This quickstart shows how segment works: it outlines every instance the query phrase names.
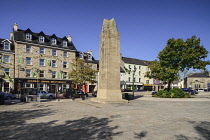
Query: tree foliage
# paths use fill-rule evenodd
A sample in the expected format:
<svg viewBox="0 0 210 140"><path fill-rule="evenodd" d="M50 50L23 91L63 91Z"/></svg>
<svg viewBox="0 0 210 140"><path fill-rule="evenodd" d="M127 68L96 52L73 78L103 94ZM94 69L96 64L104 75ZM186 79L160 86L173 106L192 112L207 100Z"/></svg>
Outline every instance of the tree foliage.
<svg viewBox="0 0 210 140"><path fill-rule="evenodd" d="M98 71L91 68L89 64L84 62L86 61L82 59L80 59L79 58L75 60L75 63L72 63L73 68L69 73L69 77L72 81L73 83L81 85L86 85L88 83L94 83L98 82L96 80L96 75Z"/></svg>
<svg viewBox="0 0 210 140"><path fill-rule="evenodd" d="M193 36L190 38L186 39L186 42L182 39L176 39L172 38L167 41L167 45L165 47L158 55L158 60L151 61L149 66L150 70L150 71L147 72L145 76L151 78L153 78L166 81L168 82L168 91L170 88L170 83L175 80L178 80L180 71L182 72L186 70L193 69L201 69L206 70L206 65L209 65L210 63L209 61L204 61L208 54L208 51L201 45L200 44L200 38L195 37L197 36Z"/></svg>

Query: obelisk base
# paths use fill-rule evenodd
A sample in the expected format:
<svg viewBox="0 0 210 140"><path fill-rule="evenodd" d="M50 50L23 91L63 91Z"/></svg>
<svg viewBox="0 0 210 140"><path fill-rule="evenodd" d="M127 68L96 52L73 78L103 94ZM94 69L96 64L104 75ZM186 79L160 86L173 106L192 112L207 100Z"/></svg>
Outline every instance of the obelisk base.
<svg viewBox="0 0 210 140"><path fill-rule="evenodd" d="M128 103L128 101L123 99L122 98L122 94L120 90L111 90L103 89L99 89L97 95L97 97L96 98L92 98L91 101L92 101L105 104L114 103Z"/></svg>

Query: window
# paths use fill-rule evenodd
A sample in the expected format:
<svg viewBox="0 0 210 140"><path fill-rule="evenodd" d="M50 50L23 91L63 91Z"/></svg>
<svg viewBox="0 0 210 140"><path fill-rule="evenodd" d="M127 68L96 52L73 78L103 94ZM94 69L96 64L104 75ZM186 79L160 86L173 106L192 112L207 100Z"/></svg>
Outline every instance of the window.
<svg viewBox="0 0 210 140"><path fill-rule="evenodd" d="M139 71L139 75L141 75L141 71Z"/></svg>
<svg viewBox="0 0 210 140"><path fill-rule="evenodd" d="M44 54L45 53L45 49L44 48L40 48L40 54Z"/></svg>
<svg viewBox="0 0 210 140"><path fill-rule="evenodd" d="M136 80L134 76L133 82L136 82L134 81Z"/></svg>
<svg viewBox="0 0 210 140"><path fill-rule="evenodd" d="M67 62L63 62L63 68L67 68Z"/></svg>
<svg viewBox="0 0 210 140"><path fill-rule="evenodd" d="M31 71L32 70L28 69L26 71L26 77L31 77Z"/></svg>
<svg viewBox="0 0 210 140"><path fill-rule="evenodd" d="M31 52L31 46L26 45L26 52Z"/></svg>
<svg viewBox="0 0 210 140"><path fill-rule="evenodd" d="M130 81L130 76L128 79L129 83Z"/></svg>
<svg viewBox="0 0 210 140"><path fill-rule="evenodd" d="M141 78L139 78L139 82L141 82Z"/></svg>
<svg viewBox="0 0 210 140"><path fill-rule="evenodd" d="M141 66L139 66L139 69L141 69Z"/></svg>
<svg viewBox="0 0 210 140"><path fill-rule="evenodd" d="M67 41L65 40L63 40L63 46L67 47L65 46L67 46Z"/></svg>
<svg viewBox="0 0 210 140"><path fill-rule="evenodd" d="M129 64L129 69L131 69L131 66Z"/></svg>
<svg viewBox="0 0 210 140"><path fill-rule="evenodd" d="M56 60L52 60L52 67L57 67L56 62Z"/></svg>
<svg viewBox="0 0 210 140"><path fill-rule="evenodd" d="M30 57L26 57L26 65L31 65L31 58Z"/></svg>
<svg viewBox="0 0 210 140"><path fill-rule="evenodd" d="M10 56L8 55L4 55L4 63L10 63Z"/></svg>
<svg viewBox="0 0 210 140"><path fill-rule="evenodd" d="M149 80L146 80L146 84L149 84Z"/></svg>
<svg viewBox="0 0 210 140"><path fill-rule="evenodd" d="M40 84L39 86L39 90L44 90L44 84Z"/></svg>
<svg viewBox="0 0 210 140"><path fill-rule="evenodd" d="M45 66L45 60L44 59L40 59L40 66Z"/></svg>
<svg viewBox="0 0 210 140"><path fill-rule="evenodd" d="M65 57L67 57L67 52L65 50L63 53L64 58Z"/></svg>
<svg viewBox="0 0 210 140"><path fill-rule="evenodd" d="M9 76L10 74L10 69L8 68L4 68L4 72L7 73L5 74Z"/></svg>
<svg viewBox="0 0 210 140"><path fill-rule="evenodd" d="M92 55L90 53L88 56L88 60L91 61L92 59Z"/></svg>
<svg viewBox="0 0 210 140"><path fill-rule="evenodd" d="M150 70L149 67L146 67L146 71L149 71Z"/></svg>
<svg viewBox="0 0 210 140"><path fill-rule="evenodd" d="M63 75L63 79L67 79L67 72L64 72Z"/></svg>
<svg viewBox="0 0 210 140"><path fill-rule="evenodd" d="M80 59L83 59L83 53L80 53L79 56Z"/></svg>
<svg viewBox="0 0 210 140"><path fill-rule="evenodd" d="M90 65L89 64L90 68L91 68L94 66Z"/></svg>
<svg viewBox="0 0 210 140"><path fill-rule="evenodd" d="M52 51L52 55L54 56L58 55L57 54L56 50L53 49Z"/></svg>
<svg viewBox="0 0 210 140"><path fill-rule="evenodd" d="M44 77L44 70L40 70L39 75L39 77Z"/></svg>
<svg viewBox="0 0 210 140"><path fill-rule="evenodd" d="M25 86L27 88L31 88L31 83L26 83Z"/></svg>
<svg viewBox="0 0 210 140"><path fill-rule="evenodd" d="M52 45L56 45L56 40L57 39L53 38L52 37L51 42Z"/></svg>
<svg viewBox="0 0 210 140"><path fill-rule="evenodd" d="M10 43L6 42L4 42L4 50L10 50Z"/></svg>
<svg viewBox="0 0 210 140"><path fill-rule="evenodd" d="M26 38L24 39L28 40L31 40L32 39L32 35L30 33L26 33Z"/></svg>
<svg viewBox="0 0 210 140"><path fill-rule="evenodd" d="M39 42L44 42L44 38L45 40L44 36L39 36Z"/></svg>
<svg viewBox="0 0 210 140"><path fill-rule="evenodd" d="M52 78L56 78L56 71L53 71L52 74Z"/></svg>

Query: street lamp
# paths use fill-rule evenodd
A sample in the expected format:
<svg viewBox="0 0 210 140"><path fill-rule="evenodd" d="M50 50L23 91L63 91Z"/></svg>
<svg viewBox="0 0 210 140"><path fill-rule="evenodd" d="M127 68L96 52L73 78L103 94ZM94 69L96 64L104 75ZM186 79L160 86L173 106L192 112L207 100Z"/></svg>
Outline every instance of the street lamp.
<svg viewBox="0 0 210 140"><path fill-rule="evenodd" d="M132 71L133 73L133 82L132 86L133 98L134 100L134 84L135 80L134 82L134 76L136 71L136 67L134 65L134 70ZM131 72L131 67L130 70Z"/></svg>

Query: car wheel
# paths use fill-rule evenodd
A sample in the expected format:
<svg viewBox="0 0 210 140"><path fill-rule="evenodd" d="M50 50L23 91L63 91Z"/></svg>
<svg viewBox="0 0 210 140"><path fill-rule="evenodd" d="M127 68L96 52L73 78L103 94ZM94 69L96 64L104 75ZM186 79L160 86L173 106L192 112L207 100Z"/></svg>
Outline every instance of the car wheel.
<svg viewBox="0 0 210 140"><path fill-rule="evenodd" d="M7 95L6 100L11 100L12 99L9 95L8 97Z"/></svg>
<svg viewBox="0 0 210 140"><path fill-rule="evenodd" d="M49 96L49 99L53 99L53 96Z"/></svg>

